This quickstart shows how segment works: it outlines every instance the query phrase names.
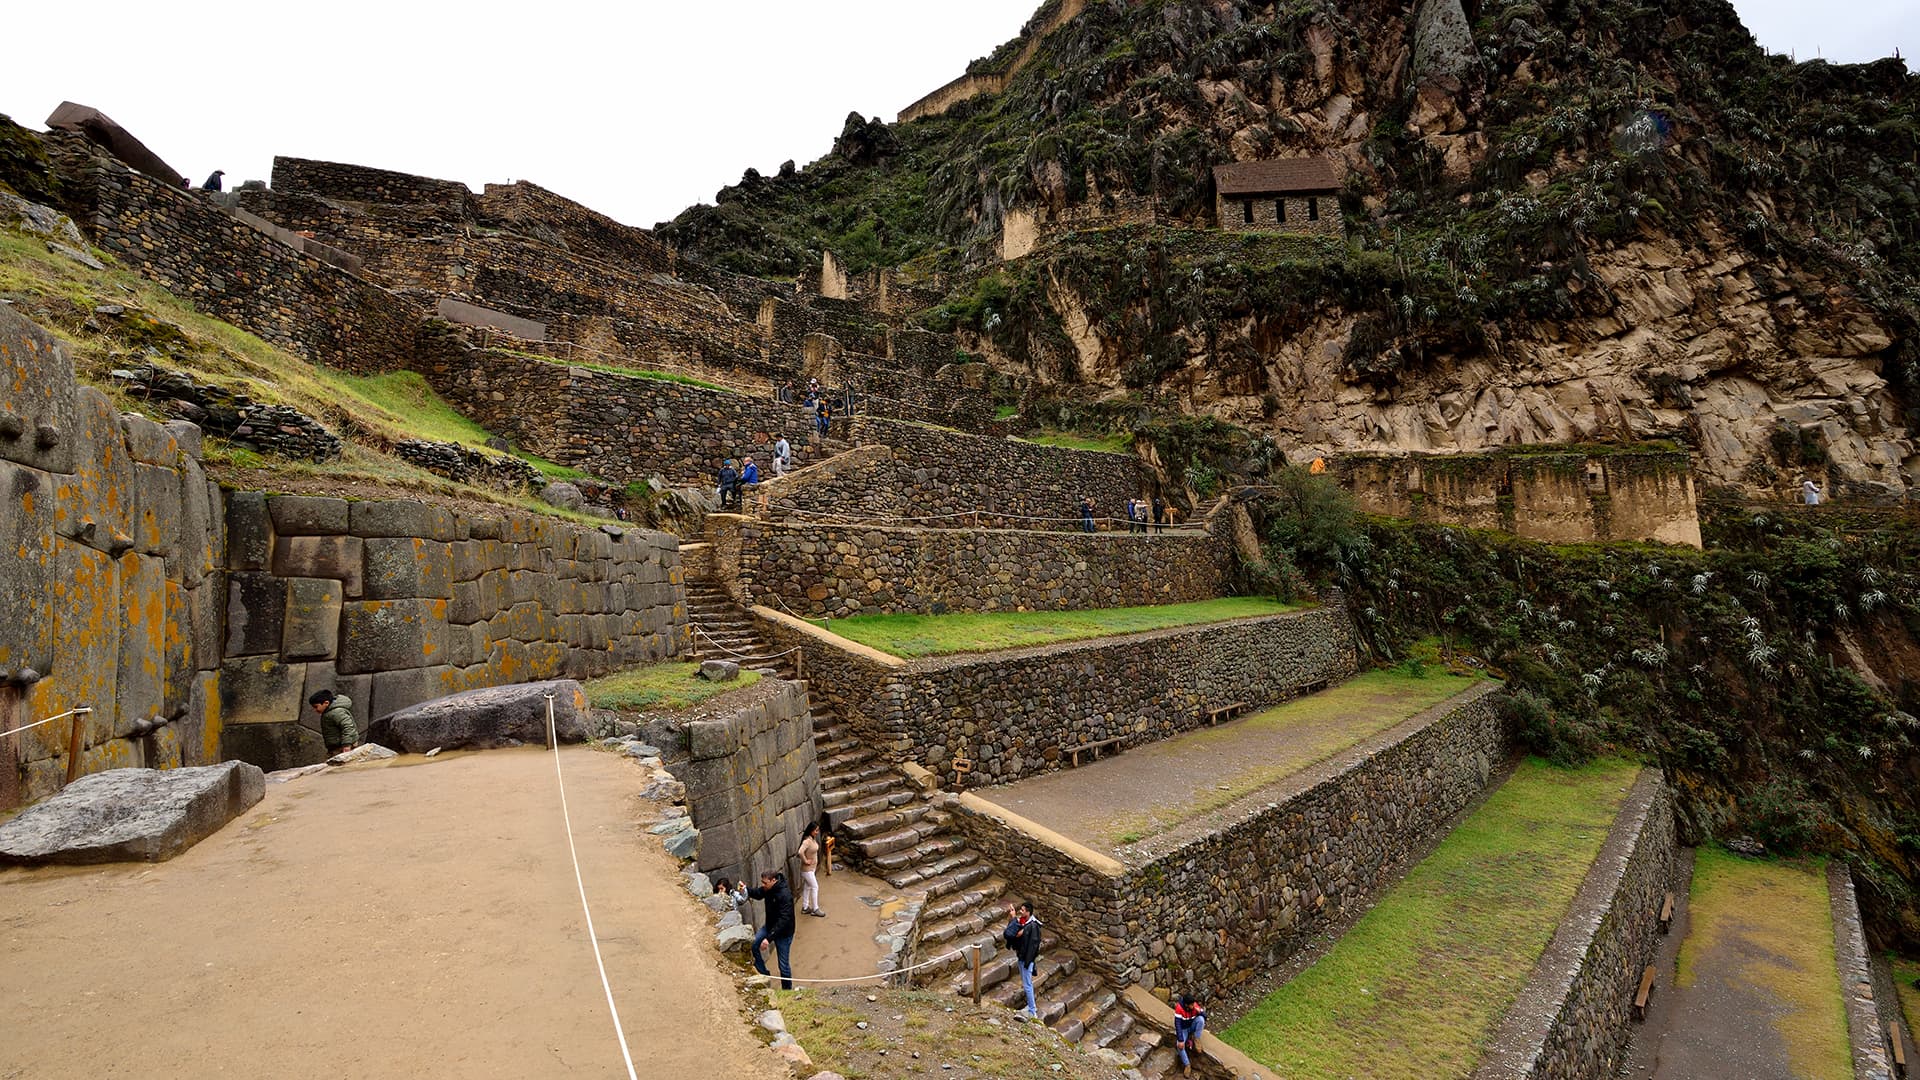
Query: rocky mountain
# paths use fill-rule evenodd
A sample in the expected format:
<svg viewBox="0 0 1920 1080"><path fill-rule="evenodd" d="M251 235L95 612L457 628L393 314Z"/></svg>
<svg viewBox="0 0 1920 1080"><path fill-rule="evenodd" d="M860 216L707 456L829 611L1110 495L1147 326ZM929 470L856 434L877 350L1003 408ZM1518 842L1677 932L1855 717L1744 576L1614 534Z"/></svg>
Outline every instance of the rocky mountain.
<svg viewBox="0 0 1920 1080"><path fill-rule="evenodd" d="M1920 83L1898 59L1847 67L1766 54L1723 0L1279 0L1107 0L1066 9L1050 0L1022 36L972 69L1005 87L898 126L853 117L828 157L770 178L753 175L662 227L662 236L697 256L758 274L801 274L828 250L853 271L888 266L953 289L924 320L960 331L968 350L1056 395L1133 393L1170 411L1211 414L1253 428L1295 458L1333 450L1469 450L1514 443L1675 439L1690 445L1706 482L1760 495L1819 475L1849 498L1908 499L1920 478L1913 428L1920 423ZM1346 243L1222 231L1214 226L1211 165L1317 154L1337 162ZM1003 228L1041 221L1031 252L1001 261Z"/></svg>

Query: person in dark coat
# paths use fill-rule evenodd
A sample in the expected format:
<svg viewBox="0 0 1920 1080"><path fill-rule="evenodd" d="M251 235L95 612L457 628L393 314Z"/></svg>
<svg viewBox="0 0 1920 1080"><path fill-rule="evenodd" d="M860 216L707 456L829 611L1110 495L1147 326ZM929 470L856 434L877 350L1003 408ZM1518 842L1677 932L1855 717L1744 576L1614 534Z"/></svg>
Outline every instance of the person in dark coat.
<svg viewBox="0 0 1920 1080"><path fill-rule="evenodd" d="M769 974L762 951L770 940L776 949L783 990L793 990L790 962L790 951L795 929L794 902L792 894L782 875L774 871L762 872L759 888L748 888L747 898L764 902L764 918L762 928L753 940L751 956L754 967L762 975Z"/></svg>
<svg viewBox="0 0 1920 1080"><path fill-rule="evenodd" d="M213 192L223 192L223 170L214 170L202 185L202 190Z"/></svg>
<svg viewBox="0 0 1920 1080"><path fill-rule="evenodd" d="M353 702L346 695L323 689L315 692L308 699L310 707L321 716L321 731L323 742L330 757L352 750L359 742L358 728L352 711Z"/></svg>
<svg viewBox="0 0 1920 1080"><path fill-rule="evenodd" d="M721 509L725 510L731 500L737 509L739 502L739 480L732 459L726 459L718 475L718 489Z"/></svg>
<svg viewBox="0 0 1920 1080"><path fill-rule="evenodd" d="M1026 1015L1033 1020L1038 1018L1033 982L1041 949L1042 925L1035 915L1031 904L1025 902L1008 908L1009 922L1003 932L1003 941L1014 954L1027 1002Z"/></svg>

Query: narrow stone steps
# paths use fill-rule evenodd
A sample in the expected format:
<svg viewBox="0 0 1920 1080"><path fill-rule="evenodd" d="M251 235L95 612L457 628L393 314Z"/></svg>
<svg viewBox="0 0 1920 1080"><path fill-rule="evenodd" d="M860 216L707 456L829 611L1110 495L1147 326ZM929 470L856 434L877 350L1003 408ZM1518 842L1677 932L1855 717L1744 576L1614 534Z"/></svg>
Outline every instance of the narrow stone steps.
<svg viewBox="0 0 1920 1080"><path fill-rule="evenodd" d="M920 884L930 901L946 896L989 878L992 874L992 867L980 861L973 861L959 867L951 872L923 880Z"/></svg>
<svg viewBox="0 0 1920 1080"><path fill-rule="evenodd" d="M832 791L881 779L888 776L897 776L892 768L881 761L864 760L830 767L825 762L821 762L821 781L823 790Z"/></svg>
<svg viewBox="0 0 1920 1080"><path fill-rule="evenodd" d="M1016 960L1012 953L1003 951L991 960L983 960L981 970L981 984L983 992L1013 977ZM961 972L948 981L949 990L956 995L970 997L972 992L972 974L970 965L966 965Z"/></svg>
<svg viewBox="0 0 1920 1080"><path fill-rule="evenodd" d="M1108 1009L1091 1023L1081 1041L1083 1049L1109 1048L1118 1040L1132 1032L1136 1023L1133 1013L1125 1007L1115 1006Z"/></svg>
<svg viewBox="0 0 1920 1080"><path fill-rule="evenodd" d="M876 867L887 872L886 879L896 889L906 888L928 878L977 860L978 856L967 848L964 838L949 834L932 838L912 849L877 857L873 861ZM932 866L952 858L958 860L945 870L932 870Z"/></svg>
<svg viewBox="0 0 1920 1080"><path fill-rule="evenodd" d="M1163 1045L1164 1038L1161 1033L1150 1028L1138 1027L1133 1034L1116 1041L1116 1045L1108 1047L1132 1060L1146 1075L1148 1059L1158 1057L1161 1062L1160 1072L1152 1075L1164 1075L1178 1064L1172 1047Z"/></svg>
<svg viewBox="0 0 1920 1080"><path fill-rule="evenodd" d="M835 823L835 828L850 838L857 844L883 835L896 835L898 831L922 824L932 829L930 808L925 803L912 803L902 799L903 804L890 804L886 807L862 816L852 816ZM913 839L915 843L930 832L925 832Z"/></svg>
<svg viewBox="0 0 1920 1080"><path fill-rule="evenodd" d="M880 822L884 823L895 819L888 816L890 811L903 810L914 800L914 793L904 789L896 789L876 795L867 797L858 802L829 807L826 814L829 829L839 829L846 825L848 834L858 838L859 834L852 826L859 822Z"/></svg>
<svg viewBox="0 0 1920 1080"><path fill-rule="evenodd" d="M996 877L990 877L975 888L957 892L935 901L931 901L921 910L922 924L951 918L979 908L983 905L998 899L1006 890L1006 881ZM997 920L1002 914L996 909L987 913L992 920Z"/></svg>
<svg viewBox="0 0 1920 1080"><path fill-rule="evenodd" d="M822 775L825 776L846 771L874 759L877 755L873 749L866 747L859 747L825 758L817 758ZM882 765L889 772L893 772L891 766Z"/></svg>
<svg viewBox="0 0 1920 1080"><path fill-rule="evenodd" d="M943 824L923 819L899 829L865 839L853 839L848 842L863 856L868 858L915 846L944 828Z"/></svg>
<svg viewBox="0 0 1920 1080"><path fill-rule="evenodd" d="M1043 953L1035 971L1034 982L1036 1002L1041 1008L1041 1019L1046 1020L1047 991L1058 982L1071 977L1078 968L1077 956L1071 953L1058 957L1049 957ZM995 989L993 1000L1005 1007L1023 1010L1025 1006L1024 990L1017 974Z"/></svg>
<svg viewBox="0 0 1920 1080"><path fill-rule="evenodd" d="M1117 995L1107 988L1099 976L1083 971L1058 991L1058 998L1065 1012L1053 1025L1063 1038L1072 1043L1080 1043L1093 1021L1116 1003Z"/></svg>
<svg viewBox="0 0 1920 1080"><path fill-rule="evenodd" d="M905 791L905 785L895 776L882 776L862 781L852 781L842 786L830 789L823 779L822 786L825 805L829 808L848 805L897 790ZM908 791L908 797L912 798L912 792Z"/></svg>

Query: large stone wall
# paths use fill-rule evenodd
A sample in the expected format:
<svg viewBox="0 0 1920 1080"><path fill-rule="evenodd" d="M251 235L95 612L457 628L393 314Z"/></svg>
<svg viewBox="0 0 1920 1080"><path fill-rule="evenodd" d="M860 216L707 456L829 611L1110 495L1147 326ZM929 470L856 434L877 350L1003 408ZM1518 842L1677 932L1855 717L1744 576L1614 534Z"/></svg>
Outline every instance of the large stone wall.
<svg viewBox="0 0 1920 1080"><path fill-rule="evenodd" d="M991 790L955 801L956 820L971 842L1023 895L1072 898L1049 908L1044 916L1083 959L1113 983L1219 995L1282 963L1342 916L1374 901L1483 789L1508 751L1507 735L1494 707L1498 685L1488 682L1284 782L1113 858L1092 852L991 803Z"/></svg>
<svg viewBox="0 0 1920 1080"><path fill-rule="evenodd" d="M970 786L1002 783L1067 766L1066 752L1078 745L1118 738L1123 748L1152 742L1206 725L1208 710L1239 702L1257 709L1348 677L1356 670L1356 647L1343 600L1336 591L1324 607L1283 615L981 655L963 655L902 662L847 643L802 621L763 607L753 609L764 634L783 648L800 647L817 697L832 703L860 735L938 773L947 773L956 758L971 760Z"/></svg>
<svg viewBox="0 0 1920 1080"><path fill-rule="evenodd" d="M414 304L376 285L293 248L231 214L204 194L168 187L103 155L81 137L52 134L43 138L58 165L78 221L97 246L115 255L126 265L190 301L199 309L315 362L358 373L397 370L411 363L425 316Z"/></svg>
<svg viewBox="0 0 1920 1080"><path fill-rule="evenodd" d="M0 549L7 553L0 563L0 730L8 730L79 707L91 707L82 738L82 769L206 764L219 759L220 707L217 684L224 593L219 571L225 560L221 494L201 469L199 429L182 421L163 426L117 412L103 393L76 385L71 358L63 345L0 304ZM50 794L62 785L66 771L70 724L62 721L0 740L0 809Z"/></svg>
<svg viewBox="0 0 1920 1080"><path fill-rule="evenodd" d="M1679 451L1620 452L1601 455L1546 451L1505 454L1372 456L1344 455L1335 467L1363 510L1387 515L1475 528L1498 529L1550 543L1626 540L1702 546L1694 486L1687 454Z"/></svg>
<svg viewBox="0 0 1920 1080"><path fill-rule="evenodd" d="M1503 1018L1473 1076L1475 1080L1579 1080L1616 1075L1625 1056L1631 1029L1631 1006L1641 972L1657 958L1660 942L1659 915L1666 893L1675 887L1676 829L1671 797L1657 769L1643 770L1622 807L1602 849L1550 943L1509 1013Z"/></svg>
<svg viewBox="0 0 1920 1080"><path fill-rule="evenodd" d="M686 786L690 814L701 835L697 867L710 876L753 880L765 869L785 870L798 888L794 853L806 823L820 819L824 811L806 684L765 678L752 687L729 696L713 714L686 722L649 725L646 736L665 749L667 763Z"/></svg>
<svg viewBox="0 0 1920 1080"><path fill-rule="evenodd" d="M1232 560L1227 543L1209 535L1160 535L861 527L748 521L742 525L741 582L752 602L807 616L961 611L1080 610L1209 600L1225 594Z"/></svg>
<svg viewBox="0 0 1920 1080"><path fill-rule="evenodd" d="M480 515L413 501L365 501L241 492L230 496L227 513L228 613L220 684L226 753L272 770L323 758L317 719L303 702L317 688L349 693L362 724L434 697L487 686L556 678L585 678L676 655L689 645L677 542L672 536L611 526L596 529L525 514Z"/></svg>

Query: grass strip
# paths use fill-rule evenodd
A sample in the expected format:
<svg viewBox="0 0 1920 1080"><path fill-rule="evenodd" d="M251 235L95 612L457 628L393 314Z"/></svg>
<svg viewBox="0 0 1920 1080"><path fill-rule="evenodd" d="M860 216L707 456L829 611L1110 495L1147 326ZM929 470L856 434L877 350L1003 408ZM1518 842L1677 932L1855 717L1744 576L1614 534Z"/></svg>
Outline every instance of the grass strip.
<svg viewBox="0 0 1920 1080"><path fill-rule="evenodd" d="M1190 603L1079 611L994 612L935 615L889 614L814 621L839 635L904 659L964 653L986 652L1224 621L1238 618L1285 613L1301 606L1258 597L1233 597Z"/></svg>
<svg viewBox="0 0 1920 1080"><path fill-rule="evenodd" d="M1678 955L1678 984L1683 988L1695 985L1707 963L1736 957L1739 970L1715 972L1716 977L1747 984L1769 995L1785 1009L1767 1019L1782 1040L1795 1077L1840 1079L1853 1076L1848 1020L1837 965L1824 863L1745 859L1713 846L1697 849L1689 903L1691 927Z"/></svg>
<svg viewBox="0 0 1920 1080"><path fill-rule="evenodd" d="M1614 759L1567 770L1530 758L1318 962L1269 996L1223 1035L1226 1041L1289 1076L1429 1080L1470 1075L1492 1030L1515 999L1592 864L1639 768Z"/></svg>
<svg viewBox="0 0 1920 1080"><path fill-rule="evenodd" d="M759 673L742 668L737 681L712 682L696 677L701 665L696 662L669 662L632 669L589 681L583 685L591 705L597 708L628 712L649 711L678 711L725 693L751 686L760 679Z"/></svg>

